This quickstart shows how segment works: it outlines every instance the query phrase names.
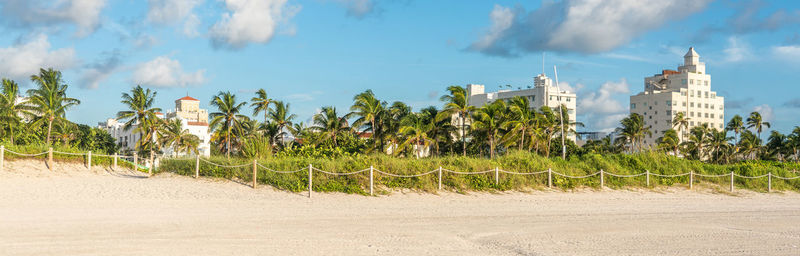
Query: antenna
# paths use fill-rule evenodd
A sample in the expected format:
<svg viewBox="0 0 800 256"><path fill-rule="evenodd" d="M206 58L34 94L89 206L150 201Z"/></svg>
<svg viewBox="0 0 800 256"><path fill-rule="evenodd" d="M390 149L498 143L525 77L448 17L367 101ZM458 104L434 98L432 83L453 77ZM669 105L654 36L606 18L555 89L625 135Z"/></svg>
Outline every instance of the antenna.
<svg viewBox="0 0 800 256"><path fill-rule="evenodd" d="M546 54L543 50L542 55L542 73L544 76L545 72L545 54Z"/></svg>
<svg viewBox="0 0 800 256"><path fill-rule="evenodd" d="M556 82L557 92L559 95L557 95L557 99L559 106L560 121L561 127L561 134L562 156L562 160L565 160L566 152L565 138L564 127L564 118L563 113L565 105L564 106L561 102L561 96L560 96L561 93L558 81L557 69L555 65L554 66L554 73Z"/></svg>

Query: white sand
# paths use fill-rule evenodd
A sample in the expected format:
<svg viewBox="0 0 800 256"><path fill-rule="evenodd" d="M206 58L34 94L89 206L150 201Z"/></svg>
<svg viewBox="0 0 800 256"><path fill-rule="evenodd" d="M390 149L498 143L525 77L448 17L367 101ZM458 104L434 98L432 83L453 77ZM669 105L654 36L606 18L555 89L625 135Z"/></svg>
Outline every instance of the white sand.
<svg viewBox="0 0 800 256"><path fill-rule="evenodd" d="M742 192L734 196L707 192L688 192L678 188L659 192L617 191L551 192L458 195L400 194L377 197L317 193L310 199L301 194L283 192L264 186L254 190L240 183L167 175L145 178L134 172L108 172L98 167L92 172L77 164L58 164L55 172L48 172L41 161L6 162L6 172L0 172L0 255L657 255L800 255L800 195L795 193L765 194Z"/></svg>

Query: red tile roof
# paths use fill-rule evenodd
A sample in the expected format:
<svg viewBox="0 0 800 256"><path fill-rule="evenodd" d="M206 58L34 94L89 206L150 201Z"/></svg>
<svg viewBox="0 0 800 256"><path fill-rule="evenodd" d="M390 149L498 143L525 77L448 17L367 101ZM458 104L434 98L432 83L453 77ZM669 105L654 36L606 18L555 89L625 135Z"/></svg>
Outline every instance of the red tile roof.
<svg viewBox="0 0 800 256"><path fill-rule="evenodd" d="M183 97L177 100L179 101L184 100L199 101L198 99L193 98L189 96L184 96L186 97Z"/></svg>

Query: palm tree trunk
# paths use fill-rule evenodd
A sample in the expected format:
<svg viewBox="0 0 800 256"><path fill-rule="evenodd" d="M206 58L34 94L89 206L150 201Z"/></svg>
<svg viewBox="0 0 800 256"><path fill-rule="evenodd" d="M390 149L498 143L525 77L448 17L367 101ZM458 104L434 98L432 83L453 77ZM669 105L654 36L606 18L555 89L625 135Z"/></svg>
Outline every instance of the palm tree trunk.
<svg viewBox="0 0 800 256"><path fill-rule="evenodd" d="M11 146L12 145L14 145L14 132L13 125L9 125L10 137Z"/></svg>
<svg viewBox="0 0 800 256"><path fill-rule="evenodd" d="M523 129L522 133L521 142L520 140L519 150L521 151L523 147L524 143L525 135L525 129Z"/></svg>
<svg viewBox="0 0 800 256"><path fill-rule="evenodd" d="M490 154L490 159L493 159L494 157L494 142L493 135L490 135L489 139L490 149L489 148Z"/></svg>
<svg viewBox="0 0 800 256"><path fill-rule="evenodd" d="M51 144L51 139L50 141L52 127L53 119L48 119L48 128L46 140L46 143L49 147Z"/></svg>
<svg viewBox="0 0 800 256"><path fill-rule="evenodd" d="M465 128L465 118L462 114L461 117L461 125L460 123L461 131L462 147L462 156L466 156L466 142L465 137L466 139Z"/></svg>
<svg viewBox="0 0 800 256"><path fill-rule="evenodd" d="M227 128L226 139L226 157L228 158L230 157L231 145L231 130L230 123Z"/></svg>

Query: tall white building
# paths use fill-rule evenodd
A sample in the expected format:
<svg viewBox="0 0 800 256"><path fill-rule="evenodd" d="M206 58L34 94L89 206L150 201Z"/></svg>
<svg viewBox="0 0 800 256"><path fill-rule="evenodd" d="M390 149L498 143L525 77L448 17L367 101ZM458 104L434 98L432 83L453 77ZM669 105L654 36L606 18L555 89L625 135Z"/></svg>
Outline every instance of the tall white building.
<svg viewBox="0 0 800 256"><path fill-rule="evenodd" d="M688 136L688 131L693 127L707 124L711 128L720 130L724 129L724 99L711 89L710 75L706 72L705 63L699 61L699 55L691 47L684 57L684 64L676 70L664 70L659 74L644 79L645 91L630 97L630 112L642 115L646 126L650 127L652 135L645 138L645 143L652 146L668 129L679 129L672 126L673 117L679 112L683 112L689 121L689 129L680 131L679 138L684 141L684 135Z"/></svg>
<svg viewBox="0 0 800 256"><path fill-rule="evenodd" d="M199 108L199 100L187 96L175 101L176 108L170 111L165 114L161 113L156 114L158 118L175 119L180 120L183 128L192 134L199 138L198 153L204 156L210 156L210 141L211 137L208 127L208 114L206 110ZM109 119L105 122L99 123L98 128L105 129L116 141L123 151L131 151L135 149L136 144L140 138L140 134L134 131L137 125L132 126L128 130L124 129L124 123L120 122L115 119ZM184 153L178 154L170 146L163 149L165 155L178 156L186 154Z"/></svg>
<svg viewBox="0 0 800 256"><path fill-rule="evenodd" d="M530 103L530 108L538 110L541 106L547 106L551 108L555 111L559 109L562 104L567 107L568 119L570 123L575 124L577 115L576 108L577 97L575 93L558 89L550 78L543 74L539 74L534 79L534 86L531 88L516 90L499 90L496 92L485 92L485 85L471 84L467 85L468 100L468 104L472 106L480 107L486 104L499 100L509 101L516 96L526 97ZM574 141L576 137L574 134L570 134L566 137ZM570 125L571 129L575 130L575 125Z"/></svg>

